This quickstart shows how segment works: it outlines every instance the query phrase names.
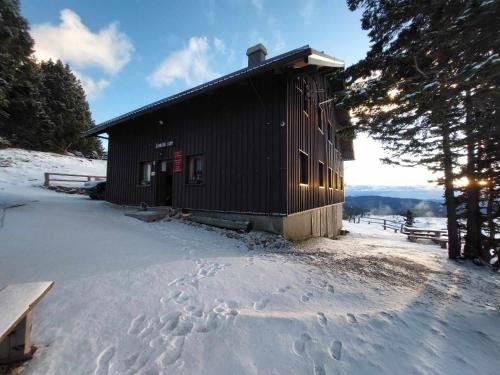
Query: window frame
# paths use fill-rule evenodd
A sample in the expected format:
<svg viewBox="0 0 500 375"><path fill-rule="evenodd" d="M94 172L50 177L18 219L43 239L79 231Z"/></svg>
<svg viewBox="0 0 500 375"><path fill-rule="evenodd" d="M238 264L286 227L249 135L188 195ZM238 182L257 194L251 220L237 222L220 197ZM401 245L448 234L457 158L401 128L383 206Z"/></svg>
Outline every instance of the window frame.
<svg viewBox="0 0 500 375"><path fill-rule="evenodd" d="M339 186L338 185L339 182L338 177L338 173L336 170L335 173L334 182L335 186L335 190L338 190Z"/></svg>
<svg viewBox="0 0 500 375"><path fill-rule="evenodd" d="M139 177L138 186L143 187L148 187L152 186L152 177L154 176L153 171L154 165L154 161L150 160L139 161ZM148 163L149 165L149 177L147 181L144 178L144 168Z"/></svg>
<svg viewBox="0 0 500 375"><path fill-rule="evenodd" d="M206 172L205 163L205 158L203 153L196 154L186 155L186 179L185 181L187 186L203 186L205 183L205 170ZM194 179L191 179L191 160L194 163L195 160L201 160L201 179L198 179L195 175ZM195 168L193 164L193 172ZM193 173L196 174L196 172Z"/></svg>
<svg viewBox="0 0 500 375"><path fill-rule="evenodd" d="M333 144L333 140L334 136L333 131L333 123L332 125L331 121L328 121L327 138L327 139L330 144Z"/></svg>
<svg viewBox="0 0 500 375"><path fill-rule="evenodd" d="M334 189L333 180L334 172L333 174L333 169L330 167L328 167L328 185L329 189L333 190Z"/></svg>
<svg viewBox="0 0 500 375"><path fill-rule="evenodd" d="M317 108L317 112L318 120L317 118L318 124L318 130L323 134L324 134L323 121L323 110L319 104L318 104Z"/></svg>
<svg viewBox="0 0 500 375"><path fill-rule="evenodd" d="M323 162L319 160L318 163L318 178L319 188L325 188L325 181L324 170L325 166Z"/></svg>
<svg viewBox="0 0 500 375"><path fill-rule="evenodd" d="M299 185L302 186L309 186L309 155L305 152L303 150L299 149ZM306 182L303 182L303 163L302 161L304 157L305 163Z"/></svg>

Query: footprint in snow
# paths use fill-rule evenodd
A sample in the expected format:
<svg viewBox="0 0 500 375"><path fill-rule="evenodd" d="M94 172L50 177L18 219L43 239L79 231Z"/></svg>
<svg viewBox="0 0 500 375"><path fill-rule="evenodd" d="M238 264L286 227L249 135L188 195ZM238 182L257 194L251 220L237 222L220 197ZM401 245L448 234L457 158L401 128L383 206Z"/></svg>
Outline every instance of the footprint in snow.
<svg viewBox="0 0 500 375"><path fill-rule="evenodd" d="M334 286L330 284L328 284L327 287L328 292L332 294L334 294L335 290L334 291Z"/></svg>
<svg viewBox="0 0 500 375"><path fill-rule="evenodd" d="M94 375L106 375L108 374L110 362L113 357L115 353L115 349L114 346L109 346L109 347L102 351L97 358L96 363L97 366L94 372Z"/></svg>
<svg viewBox="0 0 500 375"><path fill-rule="evenodd" d="M305 350L306 343L312 340L312 337L307 333L302 333L299 338L294 341L293 346L293 351L296 355L301 356L304 354Z"/></svg>
<svg viewBox="0 0 500 375"><path fill-rule="evenodd" d="M325 327L327 326L327 319L324 313L320 312L317 312L317 319L320 326Z"/></svg>
<svg viewBox="0 0 500 375"><path fill-rule="evenodd" d="M310 285L311 283L311 279L312 278L309 277L305 278L305 282L304 280L305 284L306 284Z"/></svg>
<svg viewBox="0 0 500 375"><path fill-rule="evenodd" d="M301 301L305 303L306 302L307 302L313 297L313 293L309 292L307 293L301 297Z"/></svg>
<svg viewBox="0 0 500 375"><path fill-rule="evenodd" d="M129 328L128 333L130 335L137 335L142 330L141 327L142 327L145 320L145 316L143 315L137 315L132 321Z"/></svg>
<svg viewBox="0 0 500 375"><path fill-rule="evenodd" d="M259 311L263 310L266 307L270 300L269 296L264 296L258 301L254 303L254 310Z"/></svg>
<svg viewBox="0 0 500 375"><path fill-rule="evenodd" d="M341 354L342 344L340 341L333 341L330 346L329 348L329 352L332 358L338 360L342 359L341 358Z"/></svg>
<svg viewBox="0 0 500 375"><path fill-rule="evenodd" d="M357 323L357 320L355 316L351 313L347 313L347 319L349 323Z"/></svg>
<svg viewBox="0 0 500 375"><path fill-rule="evenodd" d="M180 357L182 353L184 342L184 336L176 336L171 339L168 343L165 351L157 358L156 362L159 368L163 369L172 364L176 362Z"/></svg>

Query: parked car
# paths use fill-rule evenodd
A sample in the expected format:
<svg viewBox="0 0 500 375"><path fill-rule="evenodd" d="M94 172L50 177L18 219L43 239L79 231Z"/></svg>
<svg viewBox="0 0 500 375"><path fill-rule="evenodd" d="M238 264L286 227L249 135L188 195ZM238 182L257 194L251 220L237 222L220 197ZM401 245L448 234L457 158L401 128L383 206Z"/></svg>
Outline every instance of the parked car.
<svg viewBox="0 0 500 375"><path fill-rule="evenodd" d="M93 180L95 181L91 181L85 182L83 187L82 188L83 193L88 195L91 199L96 199L102 200L105 196L106 180Z"/></svg>

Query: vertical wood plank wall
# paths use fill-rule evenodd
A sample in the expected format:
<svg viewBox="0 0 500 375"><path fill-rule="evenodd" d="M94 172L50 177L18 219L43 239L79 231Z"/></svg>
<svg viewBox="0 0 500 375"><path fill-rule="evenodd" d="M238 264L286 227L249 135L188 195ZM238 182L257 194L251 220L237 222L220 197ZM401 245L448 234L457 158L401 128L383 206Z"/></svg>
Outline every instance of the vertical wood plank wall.
<svg viewBox="0 0 500 375"><path fill-rule="evenodd" d="M271 73L252 80L245 80L238 84L200 97L117 126L109 133L107 200L115 203L126 204L137 204L141 202L156 204L156 182L153 176L151 186L139 186L139 161L171 160L173 151L181 150L183 154L183 172L173 174L173 207L191 209L286 215L286 159L287 155L286 138L286 81L284 75ZM204 183L200 185L187 185L186 180L186 160L188 156L202 154L204 158ZM155 143L174 141L174 147L155 149Z"/></svg>
<svg viewBox="0 0 500 375"><path fill-rule="evenodd" d="M323 134L318 127L318 115L317 110L318 104L329 99L327 83L324 73L311 71L302 71L289 77L287 84L287 91L288 105L287 110L288 136L288 200L287 215L331 204L344 202L344 191L330 187L328 179L328 168L333 168L334 177L336 172L343 177L343 162L339 150L335 147L337 142L335 135L332 142L328 142L328 120L332 123L334 135L338 127L335 116L333 103L323 105ZM300 185L299 149L308 154L308 167L309 173L307 186ZM319 188L319 161L324 162L324 170L325 188ZM309 96L309 100L304 101L304 95Z"/></svg>

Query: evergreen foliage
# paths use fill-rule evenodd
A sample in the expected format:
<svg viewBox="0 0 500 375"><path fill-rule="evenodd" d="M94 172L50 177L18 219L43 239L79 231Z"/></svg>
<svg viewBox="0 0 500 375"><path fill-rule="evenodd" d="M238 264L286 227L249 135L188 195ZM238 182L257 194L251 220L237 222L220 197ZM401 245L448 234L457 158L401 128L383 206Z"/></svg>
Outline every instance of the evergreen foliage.
<svg viewBox="0 0 500 375"><path fill-rule="evenodd" d="M369 32L372 45L365 59L346 70L346 77L350 85L342 104L353 111L359 129L367 132L382 142L389 155L384 162L408 166L424 165L439 175L439 182L444 185L448 220L449 246L449 258L460 257L460 244L457 223L457 196L454 182L462 175L471 181L467 190L475 189L485 193L480 181L498 179L498 109L500 59L498 55L500 41L497 22L500 18L500 0L412 0L390 1L346 0L351 10L363 9L362 27ZM481 222L469 221L470 212L479 212L479 200L471 201L466 198L465 216L479 238ZM470 148L474 159L468 169L464 161ZM480 246L477 241L472 250L476 255ZM498 208L498 184L494 200Z"/></svg>
<svg viewBox="0 0 500 375"><path fill-rule="evenodd" d="M82 132L91 128L93 123L83 88L68 66L59 61L55 62L50 61L38 63L33 57L33 41L30 36L27 21L19 14L19 0L0 0L0 136L8 140L12 146L45 151L64 152L70 149L78 150L88 157L96 153L100 156L103 151L100 141L94 138L86 140L80 136Z"/></svg>

